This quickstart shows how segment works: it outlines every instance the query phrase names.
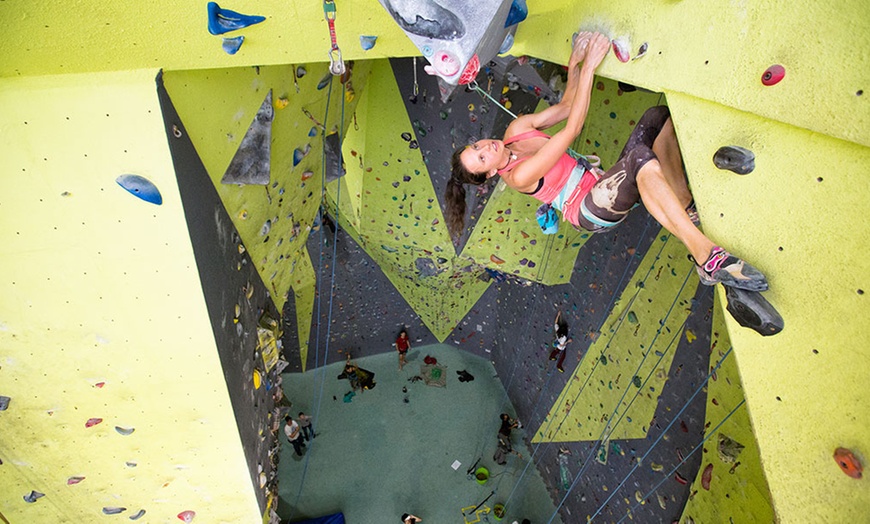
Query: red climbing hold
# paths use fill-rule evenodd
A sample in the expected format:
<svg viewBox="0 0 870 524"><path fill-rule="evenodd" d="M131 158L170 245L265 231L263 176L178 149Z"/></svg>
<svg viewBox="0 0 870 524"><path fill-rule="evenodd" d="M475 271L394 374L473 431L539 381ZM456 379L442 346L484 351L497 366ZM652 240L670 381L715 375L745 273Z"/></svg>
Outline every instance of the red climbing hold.
<svg viewBox="0 0 870 524"><path fill-rule="evenodd" d="M627 63L630 59L630 52L626 43L622 41L614 38L611 42L613 51L615 55L620 62Z"/></svg>
<svg viewBox="0 0 870 524"><path fill-rule="evenodd" d="M476 53L474 54L467 64L459 79L458 83L461 85L465 85L471 83L478 75L480 68L480 61Z"/></svg>
<svg viewBox="0 0 870 524"><path fill-rule="evenodd" d="M778 83L784 78L785 74L785 68L781 65L777 64L769 67L763 74L761 79L762 83L766 86L770 86L774 85Z"/></svg>
<svg viewBox="0 0 870 524"><path fill-rule="evenodd" d="M84 427L89 428L101 423L104 420L101 418L89 418Z"/></svg>
<svg viewBox="0 0 870 524"><path fill-rule="evenodd" d="M702 474L701 484L704 489L708 491L710 490L710 485L712 478L713 464L711 463L706 466Z"/></svg>
<svg viewBox="0 0 870 524"><path fill-rule="evenodd" d="M179 519L188 524L192 522L196 514L193 510L186 510L181 512L177 515L178 519Z"/></svg>
<svg viewBox="0 0 870 524"><path fill-rule="evenodd" d="M859 460L855 457L851 450L844 448L836 448L834 455L834 459L846 475L856 479L861 479L862 475L863 467Z"/></svg>
<svg viewBox="0 0 870 524"><path fill-rule="evenodd" d="M678 473L677 474L676 472L674 477L677 482L682 485L686 485L687 484L687 480Z"/></svg>

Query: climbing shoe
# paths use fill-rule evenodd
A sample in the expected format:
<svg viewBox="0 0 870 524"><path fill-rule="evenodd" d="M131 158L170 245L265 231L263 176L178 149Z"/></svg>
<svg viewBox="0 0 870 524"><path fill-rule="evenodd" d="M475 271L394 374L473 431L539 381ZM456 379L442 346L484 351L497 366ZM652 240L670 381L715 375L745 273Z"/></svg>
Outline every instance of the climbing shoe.
<svg viewBox="0 0 870 524"><path fill-rule="evenodd" d="M718 149L713 157L713 162L718 169L729 170L740 175L744 175L753 171L755 167L755 157L753 152L738 146L725 146Z"/></svg>
<svg viewBox="0 0 870 524"><path fill-rule="evenodd" d="M750 291L764 291L768 289L768 284L764 275L752 266L718 246L714 246L709 257L704 263L699 265L690 255L690 259L694 260L702 285L713 286L719 283L729 286Z"/></svg>
<svg viewBox="0 0 870 524"><path fill-rule="evenodd" d="M725 290L727 303L726 309L741 326L750 328L764 336L775 335L784 329L784 322L781 316L775 308L759 293L726 286Z"/></svg>

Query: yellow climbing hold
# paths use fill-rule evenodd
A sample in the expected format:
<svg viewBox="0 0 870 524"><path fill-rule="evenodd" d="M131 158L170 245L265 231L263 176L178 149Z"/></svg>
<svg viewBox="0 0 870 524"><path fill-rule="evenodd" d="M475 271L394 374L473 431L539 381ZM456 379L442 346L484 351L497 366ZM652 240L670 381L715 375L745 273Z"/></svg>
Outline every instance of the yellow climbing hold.
<svg viewBox="0 0 870 524"><path fill-rule="evenodd" d="M238 215L238 218L242 220L246 220L248 218L248 214L247 210L244 210L244 209L240 211Z"/></svg>
<svg viewBox="0 0 870 524"><path fill-rule="evenodd" d="M636 501L641 503L641 505L644 505L645 504L645 500L644 500L642 495L640 491L638 489L635 493L635 497Z"/></svg>
<svg viewBox="0 0 870 524"><path fill-rule="evenodd" d="M690 343L694 342L697 338L697 337L693 332L692 330L688 329L686 329L686 338L689 343Z"/></svg>
<svg viewBox="0 0 870 524"><path fill-rule="evenodd" d="M254 370L253 373L253 381L255 389L259 389L260 388L262 379L260 374L258 370Z"/></svg>
<svg viewBox="0 0 870 524"><path fill-rule="evenodd" d="M653 463L650 464L652 471L656 472L660 472L663 471L663 465L659 464L653 462Z"/></svg>
<svg viewBox="0 0 870 524"><path fill-rule="evenodd" d="M243 244L239 244L238 246L238 250L239 254L244 254L246 250L246 249Z"/></svg>
<svg viewBox="0 0 870 524"><path fill-rule="evenodd" d="M275 102L275 107L279 109L283 109L287 107L289 104L289 99L285 97L279 97Z"/></svg>

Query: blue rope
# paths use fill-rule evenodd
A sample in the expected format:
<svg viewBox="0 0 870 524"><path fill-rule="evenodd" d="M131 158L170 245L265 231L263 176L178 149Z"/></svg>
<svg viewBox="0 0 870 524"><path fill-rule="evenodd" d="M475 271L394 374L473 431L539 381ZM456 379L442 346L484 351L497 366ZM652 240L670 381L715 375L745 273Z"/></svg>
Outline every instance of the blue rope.
<svg viewBox="0 0 870 524"><path fill-rule="evenodd" d="M316 331L315 354L315 368L312 386L313 393L312 403L316 405L314 413L314 422L318 419L321 407L326 376L326 366L328 358L332 319L335 272L335 263L337 255L335 238L333 244L332 263L330 281L330 297L327 315L326 339L322 363L319 375L317 371L320 364L319 353L321 326L318 319ZM323 197L325 193L326 150L325 146L326 130L331 102L332 78L330 78L323 128L321 134L323 144L321 174L321 210ZM297 507L304 485L307 474L311 453L315 444L314 438L310 441L311 449L306 453L300 482L293 508ZM318 275L322 277L323 267L323 241L324 231L323 216L326 212L322 210L320 232L320 250ZM317 318L321 319L322 287L322 278L318 278L318 285ZM339 144L341 144L341 139L344 123L345 96L342 96L341 107L341 121L339 125ZM337 198L340 204L340 187L339 183ZM339 230L338 220L336 220L336 238ZM339 167L341 164L341 150L339 146ZM318 375L320 380L320 386L318 392ZM338 202L335 209L338 214ZM292 507L290 517L292 520Z"/></svg>
<svg viewBox="0 0 870 524"><path fill-rule="evenodd" d="M556 508L553 514L548 521L548 524L552 522L582 476L592 457L608 432L608 428L610 428L610 422L618 411L629 390L627 385L625 390L613 411L599 437L589 453L587 455L583 465L577 474L574 481ZM692 267L686 277L665 317L667 319L678 301L680 294L694 271ZM650 345L650 349L646 353L635 371L635 375L642 366L651 352L655 342L662 330L662 324L657 331Z"/></svg>
<svg viewBox="0 0 870 524"><path fill-rule="evenodd" d="M641 498L642 501L647 499L653 493L669 478L673 475L682 464L707 442L710 438L739 408L745 404L745 399L743 399L732 411L710 431L708 435L671 470L666 476ZM616 523L619 524L625 520L629 515L641 502L637 502L629 508L627 514Z"/></svg>
<svg viewBox="0 0 870 524"><path fill-rule="evenodd" d="M599 507L594 514L590 517L590 521L601 512L607 504L649 455L664 436L672 427L698 394L702 391L710 379L720 367L726 358L730 355L732 348L729 348L716 365L707 375L700 385L690 397L684 405L665 428L643 456L635 462L633 467L618 486L614 489L610 495Z"/></svg>
<svg viewBox="0 0 870 524"><path fill-rule="evenodd" d="M600 331L603 326L616 299L620 294L615 291L621 289L629 270L631 267L631 260L625 268L608 305L604 310L603 315L598 330ZM542 459L535 463L535 457L542 444L547 443L552 443L552 439L551 442L541 441L536 444L529 460L511 492L505 504L506 507L522 481L530 465L533 463L538 467ZM531 412L536 413L539 404L549 386L549 382L553 375L552 370ZM645 228L641 235L635 248L635 254L644 240L647 231L651 224L651 217L648 217ZM583 385L574 400L576 402L598 365L601 360L597 360ZM555 417L552 417L542 433L546 434ZM651 273L654 266L652 266L644 277L643 281L644 283ZM578 363L578 367L582 364L589 352L587 351ZM602 352L603 355L608 349L613 339L612 337ZM669 235L659 252L658 258L670 238ZM567 417L567 413L557 428L556 434ZM623 316L614 334L618 331L622 324ZM636 296L641 288L639 287L634 296Z"/></svg>

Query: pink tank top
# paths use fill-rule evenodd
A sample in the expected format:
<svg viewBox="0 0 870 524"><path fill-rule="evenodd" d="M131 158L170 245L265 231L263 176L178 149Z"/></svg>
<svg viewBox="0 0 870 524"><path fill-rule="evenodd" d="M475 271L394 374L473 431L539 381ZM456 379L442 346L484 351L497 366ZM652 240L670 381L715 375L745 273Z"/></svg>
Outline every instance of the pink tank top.
<svg viewBox="0 0 870 524"><path fill-rule="evenodd" d="M552 204L561 210L563 220L567 220L573 225L579 227L579 218L580 203L598 179L594 173L587 171L573 158L566 152L549 171L543 176L543 184L532 196L543 203ZM529 138L542 137L549 139L549 135L538 130L531 130L512 137L503 142L507 145ZM585 170L574 187L569 189L565 187L575 169ZM527 158L523 158L510 162L502 169L498 170L500 176ZM566 188L570 192L554 204L557 199Z"/></svg>

